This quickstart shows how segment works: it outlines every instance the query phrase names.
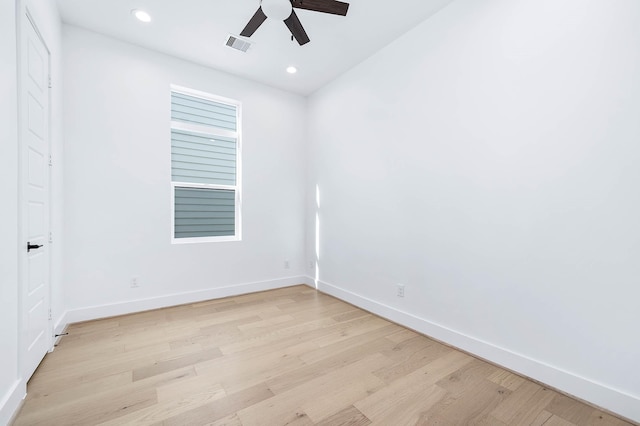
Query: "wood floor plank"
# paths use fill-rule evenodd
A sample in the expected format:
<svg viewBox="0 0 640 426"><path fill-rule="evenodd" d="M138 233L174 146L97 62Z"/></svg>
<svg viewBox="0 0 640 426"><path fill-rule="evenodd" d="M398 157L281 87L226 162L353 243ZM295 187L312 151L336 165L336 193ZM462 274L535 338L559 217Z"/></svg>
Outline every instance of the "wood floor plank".
<svg viewBox="0 0 640 426"><path fill-rule="evenodd" d="M228 417L239 419L236 414L240 410L257 404L274 396L274 394L265 386L262 384L235 393L229 394L225 397L199 406L182 413L171 415L162 421L162 426L175 426L213 424L214 422L221 421Z"/></svg>
<svg viewBox="0 0 640 426"><path fill-rule="evenodd" d="M371 424L371 421L362 413L353 406L349 406L343 410L336 413L316 423L319 426L366 426Z"/></svg>
<svg viewBox="0 0 640 426"><path fill-rule="evenodd" d="M336 369L350 365L359 361L363 358L363 354L376 353L392 344L384 338L380 338L359 346L356 348L348 348L345 350L335 350L333 354L328 355L324 358L312 363L306 363L300 367L283 374L273 377L266 382L271 390L275 393L279 394L299 386L307 382L317 378L323 376Z"/></svg>
<svg viewBox="0 0 640 426"><path fill-rule="evenodd" d="M435 385L426 385L421 389L416 389L410 393L406 393L394 399L382 409L374 409L370 406L363 405L367 417L372 420L372 424L379 425L388 425L392 424L407 425L412 425L417 423L425 411L427 411L445 397L446 393L443 389Z"/></svg>
<svg viewBox="0 0 640 426"><path fill-rule="evenodd" d="M147 349L115 354L107 354L99 356L80 362L73 360L66 362L64 357L58 358L49 371L34 375L29 383L29 389L45 390L49 392L56 392L67 388L97 381L105 377L124 372L129 372L138 367L152 364L165 354L169 354L170 348L168 344L156 345L153 349Z"/></svg>
<svg viewBox="0 0 640 426"><path fill-rule="evenodd" d="M222 357L221 351L217 348L213 348L202 351L198 351L182 356L162 361L155 362L154 364L134 369L132 372L133 376L133 381L137 381L169 371L175 370L187 366L189 366L214 359Z"/></svg>
<svg viewBox="0 0 640 426"><path fill-rule="evenodd" d="M358 350L369 344L385 337L398 327L392 324L387 324L386 326L374 329L328 345L323 346L300 355L300 357L306 364L311 364L333 357L337 354L348 351ZM375 345L378 351L391 346L391 343L387 338L384 343L379 342Z"/></svg>
<svg viewBox="0 0 640 426"><path fill-rule="evenodd" d="M525 379L510 372L502 369L497 369L494 373L490 375L489 380L501 386L511 390L516 390L525 380Z"/></svg>
<svg viewBox="0 0 640 426"><path fill-rule="evenodd" d="M188 411L224 397L225 393L220 385L202 387L198 392L190 391L188 394L176 395L172 398L164 398L157 403L123 415L112 420L100 423L101 426L147 425L156 423L170 416L174 416Z"/></svg>
<svg viewBox="0 0 640 426"><path fill-rule="evenodd" d="M527 403L536 393L543 388L539 385L529 381L525 381L516 389L500 404L491 412L492 416L503 422L510 424L517 415Z"/></svg>
<svg viewBox="0 0 640 426"><path fill-rule="evenodd" d="M577 424L568 421L558 416L554 415L552 415L544 424L544 426L573 426Z"/></svg>
<svg viewBox="0 0 640 426"><path fill-rule="evenodd" d="M425 366L386 386L353 405L367 416L371 421L383 417L384 413L390 410L395 410L395 407L398 402L409 398L414 394L435 385L440 379L464 366L473 359L469 356L457 351L452 351L433 361Z"/></svg>
<svg viewBox="0 0 640 426"><path fill-rule="evenodd" d="M533 394L526 404L516 410L515 415L511 417L511 425L526 426L536 422L539 413L547 408L557 393L549 389L543 387Z"/></svg>
<svg viewBox="0 0 640 426"><path fill-rule="evenodd" d="M541 426L545 424L553 415L553 414L545 410L539 412L532 422L531 421L530 426Z"/></svg>
<svg viewBox="0 0 640 426"><path fill-rule="evenodd" d="M424 426L437 425L441 426L448 425L452 425L451 421L441 415L443 414L449 407L458 400L447 393L444 398L443 398L427 410L423 411L416 423L416 425L426 425ZM499 421L495 424L500 425Z"/></svg>
<svg viewBox="0 0 640 426"><path fill-rule="evenodd" d="M204 423L204 426L242 426L242 423L241 423L239 418L238 418L237 414L233 414L221 419L215 421L211 423L207 422L208 423Z"/></svg>
<svg viewBox="0 0 640 426"><path fill-rule="evenodd" d="M436 359L453 350L435 341L426 340L419 336L396 344L390 351L385 352L392 362L373 373L386 382L391 383L405 376L426 365Z"/></svg>
<svg viewBox="0 0 640 426"><path fill-rule="evenodd" d="M315 339L315 342L321 347L327 346L343 342L353 337L375 330L382 328L388 325L388 322L380 318L371 315L350 320L346 322L337 323L337 325L331 333L327 333L323 336Z"/></svg>
<svg viewBox="0 0 640 426"><path fill-rule="evenodd" d="M311 398L302 403L302 409L308 415L310 419L316 423L334 414L342 411L353 403L363 398L384 386L384 383L370 373L360 374L355 380L350 377L345 378L345 383L339 388L323 393L321 397ZM327 387L334 387L330 383ZM320 380L316 379L316 382Z"/></svg>
<svg viewBox="0 0 640 426"><path fill-rule="evenodd" d="M505 389L494 383L487 380L471 381L468 387L468 391L458 395L455 401L444 410L442 411L441 416L449 420L455 424L488 424L495 418L491 413L494 408L509 396L505 391ZM504 422L506 425L511 423ZM497 421L503 421L498 418Z"/></svg>
<svg viewBox="0 0 640 426"><path fill-rule="evenodd" d="M118 392L105 392L100 394L101 400L100 404L91 403L88 397L79 398L72 402L36 410L30 410L26 402L23 408L24 415L20 415L15 422L15 426L28 425L80 425L97 424L123 416L131 412L155 405L157 401L156 392L152 389L145 389L137 392L130 392L125 394Z"/></svg>
<svg viewBox="0 0 640 426"><path fill-rule="evenodd" d="M566 420L571 423L578 424L585 424L589 419L594 411L596 411L595 408L582 403L578 402L573 399L561 394L557 394L546 409L548 411L553 414Z"/></svg>
<svg viewBox="0 0 640 426"><path fill-rule="evenodd" d="M624 421L609 414L603 412L599 410L595 410L585 424L588 426L625 426L629 424Z"/></svg>
<svg viewBox="0 0 640 426"><path fill-rule="evenodd" d="M388 426L473 424L491 426L521 425L628 426L627 422L416 333L303 285L70 325L55 351L47 355L28 384L28 395L14 425L91 425L218 426L343 425L362 426L373 424Z"/></svg>
<svg viewBox="0 0 640 426"><path fill-rule="evenodd" d="M73 401L83 396L94 392L98 389L124 388L132 383L132 371L125 371L115 374L101 377L93 381L72 386L67 386L59 390L48 386L46 384L36 387L29 385L29 395L28 404L37 401L39 411L48 406L54 406L63 404L69 401Z"/></svg>
<svg viewBox="0 0 640 426"><path fill-rule="evenodd" d="M401 327L399 327L396 332L387 337L396 343L401 343L402 341L411 339L421 335L415 331L411 330Z"/></svg>
<svg viewBox="0 0 640 426"><path fill-rule="evenodd" d="M250 338L246 338L236 342L221 346L220 349L226 355L232 354L255 348L268 346L277 342L285 338L298 336L316 330L321 330L328 326L334 325L335 321L330 318L323 318L304 323L282 328L272 329L268 333L252 335Z"/></svg>
<svg viewBox="0 0 640 426"><path fill-rule="evenodd" d="M487 380L487 377L493 373L497 368L483 361L476 359L472 359L469 363L435 383L448 392L453 397L458 398L462 396L471 389L475 389L478 391L483 392L489 389L494 390L501 394L510 394L511 392L494 383Z"/></svg>
<svg viewBox="0 0 640 426"><path fill-rule="evenodd" d="M158 402L161 403L174 401L194 395L212 395L216 399L226 397L227 394L221 384L212 382L209 378L201 376L193 376L177 382L167 383L156 387Z"/></svg>
<svg viewBox="0 0 640 426"><path fill-rule="evenodd" d="M295 318L290 315L280 315L278 316L263 318L261 316L259 321L251 322L246 324L238 325L238 330L245 332L249 330L259 331L263 332L267 331L275 325L294 322Z"/></svg>
<svg viewBox="0 0 640 426"><path fill-rule="evenodd" d="M290 346L271 352L255 351L221 358L219 362L215 360L199 364L195 367L199 375L206 376L217 382L221 383L227 392L233 393L269 380L274 377L287 373L301 367L304 363L296 356L310 347L314 348L313 342L304 342L298 345Z"/></svg>
<svg viewBox="0 0 640 426"><path fill-rule="evenodd" d="M372 315L364 311L356 309L354 309L349 311L342 313L334 315L331 317L337 322L342 322L347 321L369 315Z"/></svg>
<svg viewBox="0 0 640 426"><path fill-rule="evenodd" d="M365 397L370 389L377 389L383 383L369 373L386 362L385 356L375 353L364 357L359 361L344 367L336 369L322 376L309 381L269 399L242 410L238 413L243 425L274 425L285 424L300 417L307 417L304 407L310 408L311 413L318 415L318 420L328 416L324 415L320 416L316 411L318 402L327 401L327 405L336 412L340 411L351 405L354 401ZM337 400L331 396L339 393L341 398ZM321 414L326 414L326 407ZM338 381L341 386L335 386ZM330 396L326 401L324 396Z"/></svg>

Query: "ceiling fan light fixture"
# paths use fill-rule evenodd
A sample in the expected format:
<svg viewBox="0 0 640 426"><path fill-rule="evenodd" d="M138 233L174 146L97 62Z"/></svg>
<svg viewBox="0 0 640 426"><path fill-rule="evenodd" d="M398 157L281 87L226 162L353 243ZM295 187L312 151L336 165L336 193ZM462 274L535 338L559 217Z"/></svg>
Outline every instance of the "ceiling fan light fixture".
<svg viewBox="0 0 640 426"><path fill-rule="evenodd" d="M139 9L133 9L130 13L140 21L146 23L150 22L151 21L151 17L146 11Z"/></svg>
<svg viewBox="0 0 640 426"><path fill-rule="evenodd" d="M267 17L271 19L283 21L288 18L291 14L293 9L290 0L261 0L261 6L262 10Z"/></svg>

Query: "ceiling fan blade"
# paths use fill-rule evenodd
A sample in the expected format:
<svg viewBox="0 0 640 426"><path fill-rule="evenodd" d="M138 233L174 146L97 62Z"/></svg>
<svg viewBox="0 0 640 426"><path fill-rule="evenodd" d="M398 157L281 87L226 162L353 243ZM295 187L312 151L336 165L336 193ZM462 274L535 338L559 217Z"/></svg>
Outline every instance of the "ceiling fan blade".
<svg viewBox="0 0 640 426"><path fill-rule="evenodd" d="M338 15L346 16L350 4L344 2L333 0L292 0L292 6L295 8L303 9L320 12Z"/></svg>
<svg viewBox="0 0 640 426"><path fill-rule="evenodd" d="M260 6L258 9L245 27L239 35L246 37L251 37L260 26L267 18Z"/></svg>
<svg viewBox="0 0 640 426"><path fill-rule="evenodd" d="M284 22L287 26L291 32L293 36L298 42L301 46L309 42L310 40L305 31L298 17L293 10L291 14Z"/></svg>

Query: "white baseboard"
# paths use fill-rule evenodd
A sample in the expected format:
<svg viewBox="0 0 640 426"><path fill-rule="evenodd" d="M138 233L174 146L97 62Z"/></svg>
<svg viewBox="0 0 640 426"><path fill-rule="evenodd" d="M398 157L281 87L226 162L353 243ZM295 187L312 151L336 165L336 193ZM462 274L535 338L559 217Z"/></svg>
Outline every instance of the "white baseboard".
<svg viewBox="0 0 640 426"><path fill-rule="evenodd" d="M63 313L56 322L55 329L56 334L60 334L68 324L144 311L178 305L251 293L302 284L307 280L303 275L272 280L241 284L195 291L171 294L155 297L87 307L69 310Z"/></svg>
<svg viewBox="0 0 640 426"><path fill-rule="evenodd" d="M456 331L428 320L405 312L333 285L307 277L302 281L307 285L387 319L484 359L542 383L628 419L640 423L640 397L628 394L605 384L586 378L548 364Z"/></svg>
<svg viewBox="0 0 640 426"><path fill-rule="evenodd" d="M26 395L26 385L22 379L15 382L0 401L0 425L8 425L12 423L22 404Z"/></svg>

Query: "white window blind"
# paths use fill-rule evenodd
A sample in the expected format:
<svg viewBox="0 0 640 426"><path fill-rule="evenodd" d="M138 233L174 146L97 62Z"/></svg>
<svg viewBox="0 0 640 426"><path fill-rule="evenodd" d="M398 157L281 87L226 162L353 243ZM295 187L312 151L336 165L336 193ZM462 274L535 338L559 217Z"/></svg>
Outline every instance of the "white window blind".
<svg viewBox="0 0 640 426"><path fill-rule="evenodd" d="M240 107L238 102L191 90L172 86L171 95L171 172L173 203L173 242L227 241L240 239L240 204L239 167L240 151L239 147Z"/></svg>
<svg viewBox="0 0 640 426"><path fill-rule="evenodd" d="M191 132L176 130L172 130L172 181L229 185L236 185L236 139L227 138L203 135Z"/></svg>

